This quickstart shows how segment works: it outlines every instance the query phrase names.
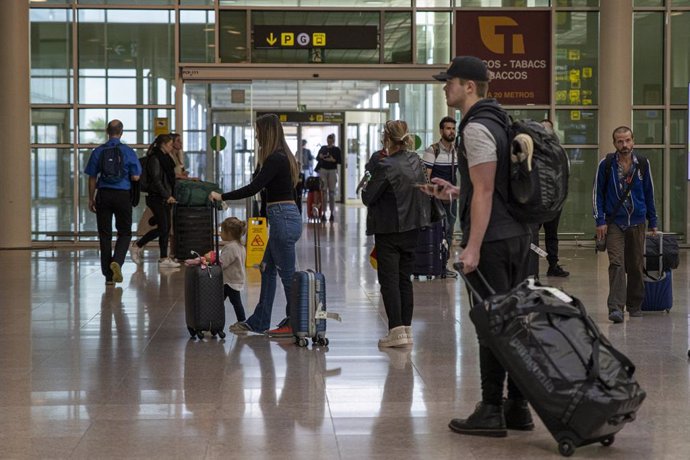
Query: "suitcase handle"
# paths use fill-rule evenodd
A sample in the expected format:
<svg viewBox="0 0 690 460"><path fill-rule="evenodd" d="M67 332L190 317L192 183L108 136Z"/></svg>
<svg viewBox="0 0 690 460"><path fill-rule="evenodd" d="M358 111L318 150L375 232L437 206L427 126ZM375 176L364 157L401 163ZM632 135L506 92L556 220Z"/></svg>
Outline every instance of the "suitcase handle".
<svg viewBox="0 0 690 460"><path fill-rule="evenodd" d="M469 279L463 270L464 265L461 261L453 264L453 267L460 275L475 299L480 303L484 301L484 300L477 289ZM477 268L476 272L482 283L488 290L491 296L496 294L496 293L481 272Z"/></svg>
<svg viewBox="0 0 690 460"><path fill-rule="evenodd" d="M315 272L321 272L321 259L319 227L318 218L314 218L316 219L312 219L313 223L314 240L315 268ZM316 206L313 206L312 215L318 215L320 209Z"/></svg>

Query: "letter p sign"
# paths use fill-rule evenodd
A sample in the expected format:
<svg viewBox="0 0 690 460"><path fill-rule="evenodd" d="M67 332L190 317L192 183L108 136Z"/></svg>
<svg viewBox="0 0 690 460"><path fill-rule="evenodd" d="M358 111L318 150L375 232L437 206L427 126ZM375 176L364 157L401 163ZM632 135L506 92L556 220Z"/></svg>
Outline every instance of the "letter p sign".
<svg viewBox="0 0 690 460"><path fill-rule="evenodd" d="M505 35L497 33L497 28L506 26L513 27L519 26L517 22L511 18L506 16L481 16L478 18L479 24L480 36L483 43L491 52L498 54L505 54ZM524 38L522 34L509 34L512 38L512 54L525 54Z"/></svg>

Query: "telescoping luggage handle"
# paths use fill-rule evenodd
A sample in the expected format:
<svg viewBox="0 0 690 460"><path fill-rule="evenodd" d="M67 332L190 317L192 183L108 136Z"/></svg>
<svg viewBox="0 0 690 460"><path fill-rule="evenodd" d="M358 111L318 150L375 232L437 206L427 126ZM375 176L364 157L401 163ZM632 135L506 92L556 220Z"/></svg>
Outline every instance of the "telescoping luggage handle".
<svg viewBox="0 0 690 460"><path fill-rule="evenodd" d="M315 272L321 272L321 262L320 241L319 228L319 224L317 223L318 219L314 219L313 222L314 239L315 247ZM318 215L318 207L314 205L312 212L316 214L311 215Z"/></svg>
<svg viewBox="0 0 690 460"><path fill-rule="evenodd" d="M218 265L220 264L219 251L219 238L218 225L219 217L218 215L220 211L217 206L212 206L212 234L214 242L213 249L215 253L215 264ZM190 253L195 256L202 260L203 260L202 256L194 250L191 250ZM211 270L206 270L206 272L211 279L212 277Z"/></svg>

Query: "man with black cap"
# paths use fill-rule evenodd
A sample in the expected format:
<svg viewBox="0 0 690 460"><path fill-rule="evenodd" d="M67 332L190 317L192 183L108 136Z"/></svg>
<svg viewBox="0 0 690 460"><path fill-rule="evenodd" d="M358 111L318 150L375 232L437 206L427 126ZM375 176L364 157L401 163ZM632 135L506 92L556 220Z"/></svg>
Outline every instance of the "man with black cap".
<svg viewBox="0 0 690 460"><path fill-rule="evenodd" d="M463 250L459 258L464 272L483 297L490 295L476 274L477 269L485 276L497 293L505 293L523 280L530 239L528 228L514 219L509 212L507 201L509 182L509 146L506 128L510 119L496 100L486 98L490 76L487 66L481 59L471 56L461 56L453 59L449 68L433 78L445 82L444 89L448 105L460 109L462 116L456 141L460 179L460 190L443 180L436 178L431 181L439 185L438 194L459 193L459 214L463 235L461 243ZM482 339L478 336L482 396L473 413L465 419L452 419L449 426L453 431L464 434L497 437L506 437L507 429L532 430L534 426L527 402L508 376L508 398L504 402L503 393L507 374L503 367Z"/></svg>

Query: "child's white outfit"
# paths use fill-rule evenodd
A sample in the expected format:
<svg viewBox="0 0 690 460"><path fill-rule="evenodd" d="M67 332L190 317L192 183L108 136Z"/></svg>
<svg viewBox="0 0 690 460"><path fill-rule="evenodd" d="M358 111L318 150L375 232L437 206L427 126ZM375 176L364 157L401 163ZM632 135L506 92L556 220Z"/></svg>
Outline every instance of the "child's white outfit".
<svg viewBox="0 0 690 460"><path fill-rule="evenodd" d="M223 272L224 290L225 297L230 299L237 317L237 322L242 322L246 320L245 313L241 298L240 292L243 288L246 276L245 264L246 258L245 248L236 239L227 243L220 252L220 260Z"/></svg>

